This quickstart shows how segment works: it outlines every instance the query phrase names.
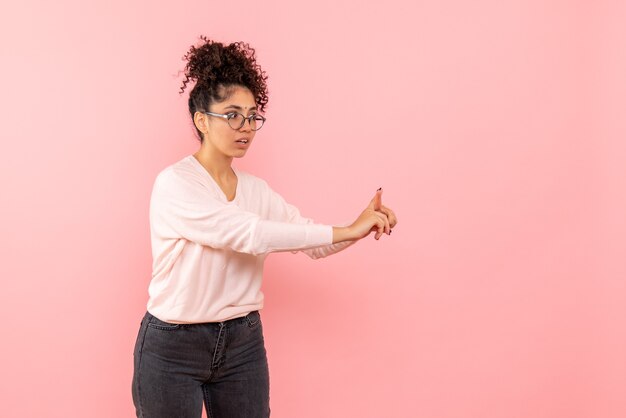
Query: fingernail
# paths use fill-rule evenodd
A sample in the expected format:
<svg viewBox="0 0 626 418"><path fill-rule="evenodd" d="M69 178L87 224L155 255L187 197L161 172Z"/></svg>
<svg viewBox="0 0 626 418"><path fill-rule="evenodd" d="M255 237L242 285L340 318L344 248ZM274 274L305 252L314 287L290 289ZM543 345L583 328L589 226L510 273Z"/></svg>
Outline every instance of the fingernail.
<svg viewBox="0 0 626 418"><path fill-rule="evenodd" d="M390 228L389 235L391 235L392 231Z"/></svg>
<svg viewBox="0 0 626 418"><path fill-rule="evenodd" d="M382 190L382 186L381 188L377 189L377 191L378 191Z"/></svg>

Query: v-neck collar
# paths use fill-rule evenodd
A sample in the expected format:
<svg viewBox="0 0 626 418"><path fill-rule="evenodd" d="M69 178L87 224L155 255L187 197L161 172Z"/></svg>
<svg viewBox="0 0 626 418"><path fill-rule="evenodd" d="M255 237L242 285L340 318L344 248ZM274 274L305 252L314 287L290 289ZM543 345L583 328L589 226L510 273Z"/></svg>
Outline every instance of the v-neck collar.
<svg viewBox="0 0 626 418"><path fill-rule="evenodd" d="M233 199L229 200L224 192L217 182L213 177L206 169L197 159L193 154L188 156L192 161L193 165L200 170L219 191L223 199L227 203L233 203L238 200L240 195L241 181L241 177L238 170L235 167L231 166L231 168L237 178L237 183L235 191L235 195Z"/></svg>

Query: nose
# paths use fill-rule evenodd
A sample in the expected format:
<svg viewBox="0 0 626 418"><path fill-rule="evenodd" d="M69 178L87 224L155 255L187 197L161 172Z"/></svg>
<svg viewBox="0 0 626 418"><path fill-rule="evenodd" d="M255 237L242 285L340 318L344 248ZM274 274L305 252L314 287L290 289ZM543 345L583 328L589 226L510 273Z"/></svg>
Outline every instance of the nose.
<svg viewBox="0 0 626 418"><path fill-rule="evenodd" d="M245 117L244 122L240 130L249 131L247 132L252 131L251 124L252 123L250 118L246 118ZM247 127L246 126L246 121L248 122Z"/></svg>

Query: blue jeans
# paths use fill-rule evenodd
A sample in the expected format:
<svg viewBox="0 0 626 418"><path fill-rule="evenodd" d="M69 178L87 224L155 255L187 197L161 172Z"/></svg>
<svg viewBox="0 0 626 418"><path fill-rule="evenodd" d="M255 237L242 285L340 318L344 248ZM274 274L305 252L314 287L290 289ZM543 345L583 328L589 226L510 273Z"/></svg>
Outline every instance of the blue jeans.
<svg viewBox="0 0 626 418"><path fill-rule="evenodd" d="M203 401L209 418L265 418L270 416L269 397L269 374L260 313L254 311L245 316L221 322L186 324L174 324L162 321L147 312L141 322L134 350L134 372L132 382L132 396L138 418L201 418Z"/></svg>

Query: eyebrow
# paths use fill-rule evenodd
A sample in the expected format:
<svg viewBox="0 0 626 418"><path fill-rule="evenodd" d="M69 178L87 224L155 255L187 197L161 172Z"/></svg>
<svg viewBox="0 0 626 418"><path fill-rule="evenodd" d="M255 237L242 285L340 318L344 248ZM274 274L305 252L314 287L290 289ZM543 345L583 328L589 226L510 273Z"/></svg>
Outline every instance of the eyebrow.
<svg viewBox="0 0 626 418"><path fill-rule="evenodd" d="M239 106L235 105L228 105L224 110L226 109L233 108L237 110L243 110L243 108ZM257 108L256 106L252 106L251 108L250 106L250 110L257 110Z"/></svg>

